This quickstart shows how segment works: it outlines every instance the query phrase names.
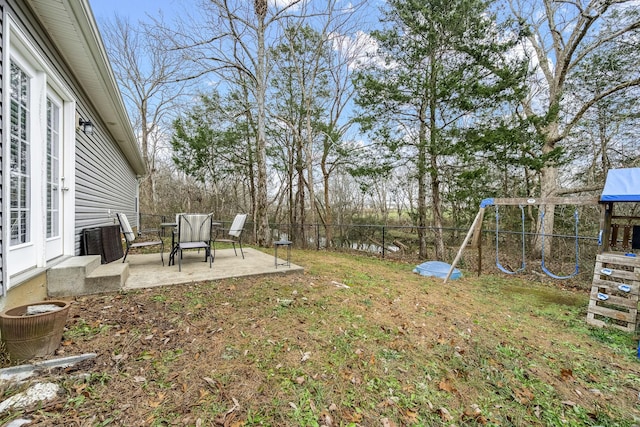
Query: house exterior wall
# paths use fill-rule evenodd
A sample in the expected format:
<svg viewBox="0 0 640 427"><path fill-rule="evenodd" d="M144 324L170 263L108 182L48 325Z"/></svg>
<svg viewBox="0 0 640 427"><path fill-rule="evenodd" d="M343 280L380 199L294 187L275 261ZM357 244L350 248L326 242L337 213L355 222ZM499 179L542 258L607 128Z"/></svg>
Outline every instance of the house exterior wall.
<svg viewBox="0 0 640 427"><path fill-rule="evenodd" d="M71 227L67 227L67 233L73 233L73 241L65 251L64 256L81 255L81 236L83 228L116 224L115 212L126 212L133 224L137 224L137 177L127 158L111 135L107 130L109 125L103 121L93 104L92 94L85 91L61 53L25 0L0 0L0 20L10 16L13 27L17 27L28 39L29 46L39 58L43 58L49 71L64 87L66 92L70 94L75 111L67 110L67 116L73 115L74 126L68 126L68 133L76 132L71 138L73 163L69 169L72 176L66 176L62 186L71 187L67 190L72 202ZM47 295L42 293L46 277L42 268L32 274L21 275L19 279L7 277L9 230L2 230L0 221L0 254L1 284L4 298L0 298L0 308L15 305L8 302L12 300L20 301L26 299L36 301ZM86 135L77 127L78 117L91 120L94 126L94 135ZM7 190L0 187L0 216L7 215L6 201L2 199ZM4 154L8 147L2 147L6 131L0 125L0 157ZM0 25L0 50L5 45L1 42L8 36L4 33L8 25ZM0 61L5 65L9 59L10 51L0 51ZM0 66L0 95L4 85ZM0 165L0 178L7 174ZM57 2L51 2L53 15ZM7 295L7 289L20 296ZM0 108L6 100L0 96ZM0 186L4 181L0 179ZM0 121L5 126L5 121Z"/></svg>
<svg viewBox="0 0 640 427"><path fill-rule="evenodd" d="M101 126L95 126L94 135L89 137L83 134L77 138L76 155L76 254L80 254L80 239L83 228L117 224L116 212L125 212L133 223L137 224L137 203L136 198L137 180L118 148L112 144L108 143Z"/></svg>

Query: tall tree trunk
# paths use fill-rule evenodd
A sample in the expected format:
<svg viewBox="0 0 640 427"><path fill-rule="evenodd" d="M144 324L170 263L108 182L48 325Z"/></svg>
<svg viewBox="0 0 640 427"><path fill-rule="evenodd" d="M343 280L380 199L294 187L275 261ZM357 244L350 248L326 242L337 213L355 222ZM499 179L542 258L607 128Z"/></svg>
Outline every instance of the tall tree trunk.
<svg viewBox="0 0 640 427"><path fill-rule="evenodd" d="M305 190L306 186L304 176L305 169L303 160L304 154L304 150L301 136L297 134L296 141L296 173L298 181L297 184L297 200L296 204L298 211L297 219L295 224L296 228L295 238L298 243L304 240L304 229L306 213L305 194Z"/></svg>
<svg viewBox="0 0 640 427"><path fill-rule="evenodd" d="M428 87L430 91L429 100L430 144L430 169L432 202L432 225L434 229L434 235L435 257L438 260L444 260L444 245L442 227L443 223L442 219L439 172L437 162L439 147L438 149L437 120L436 116L437 108L437 69L438 59L432 54L431 61L431 74L429 78L430 81Z"/></svg>
<svg viewBox="0 0 640 427"><path fill-rule="evenodd" d="M536 234L534 238L534 243L535 253L542 255L543 245L543 240L541 234L544 234L544 255L547 259L550 255L553 242L552 234L553 235L555 215L555 205L540 205L537 220L537 225L536 229L540 234ZM541 169L540 188L540 198L554 197L558 189L558 167L554 164L549 164ZM553 141L557 140L559 125L556 118L544 129L545 141L542 151L544 155L551 152L556 147Z"/></svg>
<svg viewBox="0 0 640 427"><path fill-rule="evenodd" d="M257 45L257 66L255 71L256 77L257 125L256 159L257 175L255 225L256 241L259 246L265 247L270 245L271 241L271 235L269 226L268 209L267 186L266 143L266 90L267 84L266 77L265 20L267 9L267 4L266 0L256 0L254 4L257 17L258 17Z"/></svg>
<svg viewBox="0 0 640 427"><path fill-rule="evenodd" d="M431 156L431 170L430 174L431 180L432 206L432 223L434 236L435 256L436 260L443 260L445 255L443 232L443 225L441 205L440 183L439 174L437 170L436 156Z"/></svg>
<svg viewBox="0 0 640 427"><path fill-rule="evenodd" d="M427 200L426 182L428 169L427 166L427 142L426 107L427 103L425 100L421 105L419 114L420 118L419 138L417 148L418 148L417 163L416 167L418 184L417 211L417 215L419 246L419 258L424 260L427 256L427 207Z"/></svg>

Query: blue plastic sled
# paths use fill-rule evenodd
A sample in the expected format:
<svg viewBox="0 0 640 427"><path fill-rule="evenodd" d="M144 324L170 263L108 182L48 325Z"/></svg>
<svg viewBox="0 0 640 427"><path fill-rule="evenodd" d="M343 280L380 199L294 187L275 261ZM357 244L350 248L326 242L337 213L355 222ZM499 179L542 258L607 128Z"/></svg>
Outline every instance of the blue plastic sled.
<svg viewBox="0 0 640 427"><path fill-rule="evenodd" d="M414 272L424 276L430 276L445 279L451 267L451 265L447 263L439 261L429 261L419 265L415 267ZM450 279L453 280L462 277L462 274L457 268L453 270Z"/></svg>

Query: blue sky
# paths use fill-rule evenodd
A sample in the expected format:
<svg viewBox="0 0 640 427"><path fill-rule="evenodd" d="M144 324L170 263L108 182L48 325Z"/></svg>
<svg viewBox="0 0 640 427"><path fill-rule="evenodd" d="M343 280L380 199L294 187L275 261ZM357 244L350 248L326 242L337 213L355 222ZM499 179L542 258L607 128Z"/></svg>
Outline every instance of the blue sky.
<svg viewBox="0 0 640 427"><path fill-rule="evenodd" d="M145 19L147 14L157 16L161 9L165 16L169 16L173 11L184 10L185 5L190 3L183 0L89 0L95 18L98 23L105 20L113 18L116 13L121 16L128 17L132 20Z"/></svg>

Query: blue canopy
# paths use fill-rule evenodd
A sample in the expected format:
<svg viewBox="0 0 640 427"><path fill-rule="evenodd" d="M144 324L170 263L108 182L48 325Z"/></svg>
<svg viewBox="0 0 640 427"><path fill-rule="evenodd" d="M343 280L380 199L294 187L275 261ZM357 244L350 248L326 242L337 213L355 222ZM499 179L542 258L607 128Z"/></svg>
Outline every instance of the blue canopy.
<svg viewBox="0 0 640 427"><path fill-rule="evenodd" d="M612 169L608 172L604 188L600 200L604 202L636 202L640 201L640 168L624 168L622 169Z"/></svg>

